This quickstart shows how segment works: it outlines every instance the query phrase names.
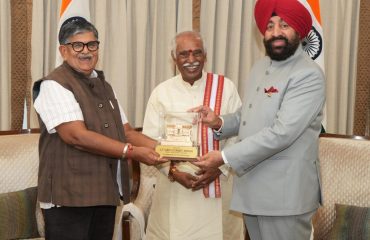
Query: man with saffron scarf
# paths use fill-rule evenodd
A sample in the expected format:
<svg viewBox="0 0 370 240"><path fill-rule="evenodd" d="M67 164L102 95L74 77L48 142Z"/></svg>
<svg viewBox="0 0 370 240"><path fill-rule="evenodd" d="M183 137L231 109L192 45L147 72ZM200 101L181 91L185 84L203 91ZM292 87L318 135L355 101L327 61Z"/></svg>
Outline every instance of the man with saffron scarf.
<svg viewBox="0 0 370 240"><path fill-rule="evenodd" d="M157 166L161 173L157 175L154 194L146 231L148 240L186 240L190 239L213 240L244 240L243 233L244 229L242 215L229 210L232 185L232 176L228 176L225 166L207 173L213 183L209 186L201 185L197 188L192 189L192 183L198 179L196 173L199 169L189 162L172 161ZM153 91L148 102L143 127L143 133L154 138L159 136L159 121L161 113L176 112L185 112L190 108L203 103L225 114L235 112L241 105L241 101L233 82L221 75L203 72L203 68L206 60L206 52L202 38L199 33L191 31L177 33L172 42L172 50L171 55L178 69L180 74L159 84ZM211 134L202 134L201 141L203 154L206 148L203 144L207 144L208 148L218 149L235 141L235 138L214 143L212 130L205 127L201 129Z"/></svg>
<svg viewBox="0 0 370 240"><path fill-rule="evenodd" d="M238 135L238 142L219 151L214 151L202 156L196 164L206 172L226 163L239 175L234 180L234 184L231 209L242 212L251 240L294 240L309 239L312 231L311 219L320 203L320 197L318 147L318 137L320 133L322 117L322 110L325 100L325 86L324 75L319 66L310 59L302 49L301 41L310 31L312 23L311 16L304 6L296 0L257 0L255 8L255 20L260 31L264 36L264 43L267 56L255 64L249 76L242 108L232 114L218 116L207 107L202 106L192 110L202 112L203 122L215 129L214 134L220 138ZM208 178L202 177L194 185L208 183Z"/></svg>

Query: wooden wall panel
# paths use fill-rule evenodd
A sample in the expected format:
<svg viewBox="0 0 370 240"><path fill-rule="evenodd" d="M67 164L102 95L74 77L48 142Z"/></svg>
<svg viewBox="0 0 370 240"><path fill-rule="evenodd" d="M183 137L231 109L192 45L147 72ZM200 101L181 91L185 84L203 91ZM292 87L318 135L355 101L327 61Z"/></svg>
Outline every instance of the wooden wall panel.
<svg viewBox="0 0 370 240"><path fill-rule="evenodd" d="M356 91L355 108L354 123L354 127L353 131L355 135L365 135L369 136L370 126L370 63L369 65L370 57L370 0L362 0L360 4L360 17L358 51L358 63L357 70Z"/></svg>
<svg viewBox="0 0 370 240"><path fill-rule="evenodd" d="M193 0L193 9L192 14L193 12L193 18L192 22L193 30L199 32L200 32L200 16L201 0Z"/></svg>
<svg viewBox="0 0 370 240"><path fill-rule="evenodd" d="M18 130L22 128L24 107L24 102L26 97L28 111L29 113L31 95L30 91L32 82L31 75L31 42L32 20L32 0L11 0L11 94L11 130Z"/></svg>

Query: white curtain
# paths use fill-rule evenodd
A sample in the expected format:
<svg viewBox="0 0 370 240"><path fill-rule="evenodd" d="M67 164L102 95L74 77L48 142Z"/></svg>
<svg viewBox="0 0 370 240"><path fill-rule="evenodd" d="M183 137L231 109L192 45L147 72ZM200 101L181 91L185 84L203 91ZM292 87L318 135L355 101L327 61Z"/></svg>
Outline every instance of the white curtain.
<svg viewBox="0 0 370 240"><path fill-rule="evenodd" d="M254 62L264 55L264 50L260 34L255 26L253 12L255 1L247 0L221 0L217 1L207 0L201 0L201 32L205 40L208 51L207 56L207 69L214 72L224 74L234 82L238 88L241 97L243 97L244 91L245 80Z"/></svg>
<svg viewBox="0 0 370 240"><path fill-rule="evenodd" d="M335 1L321 0L320 5L324 35L325 53L325 69L327 81L327 131L333 133L352 134L353 125L355 90L359 10L360 0L339 0ZM257 29L254 18L254 10L255 0L201 0L201 32L205 40L208 51L208 70L224 74L232 80L238 87L239 92L243 98L245 81L254 62L264 55L264 49L261 35Z"/></svg>
<svg viewBox="0 0 370 240"><path fill-rule="evenodd" d="M116 0L106 1L90 0L91 20L97 27L100 34L101 46L99 68L105 71L107 79L113 86L132 126L141 126L148 97L154 87L174 74L174 66L170 58L170 39L179 31L191 29L192 15L192 1L168 0ZM327 132L352 134L354 109L359 11L360 0L340 0L334 1L320 0L325 48L325 69L327 80ZM208 50L206 70L224 74L234 81L242 96L246 78L252 66L264 53L261 36L255 25L253 13L255 0L201 0L201 32ZM33 0L32 75L34 81L45 75L54 68L56 33L60 0ZM1 37L0 52L0 83L1 89L0 104L1 108L0 127L7 130L10 126L10 26L10 10L9 1L0 1L0 33ZM31 127L38 127L34 112L31 118Z"/></svg>
<svg viewBox="0 0 370 240"><path fill-rule="evenodd" d="M104 1L100 1L96 0L95 9L95 22L104 43L104 48L101 52L101 59L99 67L105 71L108 80L112 84L125 111L130 121L133 126L142 126L147 101L153 88L161 82L174 75L174 66L170 57L170 44L171 40L179 29L191 29L192 25L192 8L191 1L175 1L171 0L151 1L146 0L116 1L111 1L110 5ZM105 12L100 10L105 8Z"/></svg>
<svg viewBox="0 0 370 240"><path fill-rule="evenodd" d="M320 0L322 22L324 33L325 55L325 69L327 80L327 99L326 103L327 113L327 128L328 132L344 134L353 134L355 96L357 71L357 49L358 37L360 0L338 0L336 1Z"/></svg>
<svg viewBox="0 0 370 240"><path fill-rule="evenodd" d="M90 0L91 20L99 31L99 38L101 42L99 63L97 68L104 71L107 79L112 85L123 107L131 125L135 127L142 126L147 101L154 87L175 74L174 66L170 57L170 42L177 32L183 30L190 30L192 26L192 1L168 0L155 1L149 0L114 0L108 1ZM34 0L33 12L34 26L33 32L35 37L32 42L34 56L32 63L34 81L42 77L54 68L56 34L60 1ZM31 125L37 128L38 124L34 112Z"/></svg>
<svg viewBox="0 0 370 240"><path fill-rule="evenodd" d="M11 38L11 34L10 5L10 1L0 1L0 130L9 130L11 127L11 114L10 101L11 97L10 72L10 60Z"/></svg>

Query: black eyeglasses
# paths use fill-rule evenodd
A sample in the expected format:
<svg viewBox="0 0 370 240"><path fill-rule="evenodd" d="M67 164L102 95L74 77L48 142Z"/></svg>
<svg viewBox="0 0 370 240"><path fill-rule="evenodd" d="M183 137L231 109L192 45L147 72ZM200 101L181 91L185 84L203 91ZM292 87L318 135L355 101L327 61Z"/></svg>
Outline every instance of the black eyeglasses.
<svg viewBox="0 0 370 240"><path fill-rule="evenodd" d="M87 49L90 51L95 51L99 49L99 41L91 41L86 43L80 42L72 42L64 44L65 45L71 45L73 50L76 52L81 52L83 51L85 46L87 46Z"/></svg>

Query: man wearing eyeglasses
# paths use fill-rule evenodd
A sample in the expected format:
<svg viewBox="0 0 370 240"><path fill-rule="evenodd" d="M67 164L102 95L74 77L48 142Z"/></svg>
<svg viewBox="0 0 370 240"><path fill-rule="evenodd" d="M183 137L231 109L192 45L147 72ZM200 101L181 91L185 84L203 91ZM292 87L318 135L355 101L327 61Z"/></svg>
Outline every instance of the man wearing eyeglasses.
<svg viewBox="0 0 370 240"><path fill-rule="evenodd" d="M192 189L192 185L198 178L198 168L189 162L174 161L170 164L169 162L157 166L161 173L157 175L155 189L147 227L147 239L156 240L171 240L190 239L213 240L239 240L244 239L243 233L244 229L241 214L229 211L232 182L232 174L224 167L217 169L207 176L213 179L211 184ZM185 31L177 34L172 42L171 56L178 69L180 74L159 84L153 91L148 102L143 127L143 133L151 137L159 137L158 121L162 112L184 112L193 107L206 102L211 106L225 114L233 112L241 106L241 101L234 85L230 80L219 74L208 73L203 70L206 59L206 52L201 35L192 31ZM215 143L212 137L204 138L202 133L200 140L202 147L201 152L205 153L207 148L202 146L207 145L210 152L212 147L219 149L236 140L234 139L225 140ZM213 131L205 127L204 131Z"/></svg>
<svg viewBox="0 0 370 240"><path fill-rule="evenodd" d="M38 114L41 132L39 144L39 157L40 155L38 186L38 196L45 220L45 229L46 239L76 240L84 239L111 240L113 235L116 207L120 202L120 196L126 204L130 201L129 179L127 157L151 165L158 164L164 162L154 150L155 141L137 132L131 128L110 84L106 81L102 71L95 70L99 54L98 32L92 24L80 17L74 17L65 21L61 27L59 34L60 52L63 58L64 62L47 76L36 82L33 87L34 106Z"/></svg>

